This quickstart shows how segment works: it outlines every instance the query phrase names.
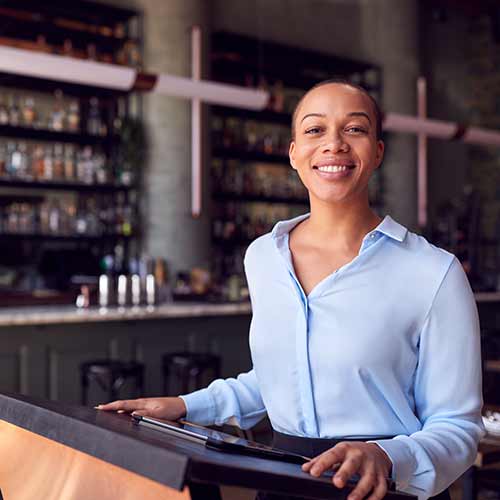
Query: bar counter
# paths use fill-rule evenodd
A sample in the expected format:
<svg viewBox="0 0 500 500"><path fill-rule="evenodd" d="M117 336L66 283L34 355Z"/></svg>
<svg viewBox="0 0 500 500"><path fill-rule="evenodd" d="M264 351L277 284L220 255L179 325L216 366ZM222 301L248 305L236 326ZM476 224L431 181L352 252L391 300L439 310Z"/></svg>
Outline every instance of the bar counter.
<svg viewBox="0 0 500 500"><path fill-rule="evenodd" d="M78 309L72 305L64 306L47 306L13 307L0 308L0 327L22 325L39 325L85 323L97 323L118 321L155 320L174 318L186 318L247 315L251 314L251 302L231 303L177 302L151 307L144 306L123 308L113 307L105 308L93 307L86 309ZM478 304L500 303L500 292L483 292L474 294Z"/></svg>
<svg viewBox="0 0 500 500"><path fill-rule="evenodd" d="M60 324L109 322L118 321L157 320L175 318L217 317L251 314L251 306L249 302L237 303L210 303L196 302L180 303L171 303L153 307L146 306L121 308L116 307L104 308L93 307L86 309L78 309L74 306L51 306L11 307L0 309L0 327L9 326L15 326Z"/></svg>

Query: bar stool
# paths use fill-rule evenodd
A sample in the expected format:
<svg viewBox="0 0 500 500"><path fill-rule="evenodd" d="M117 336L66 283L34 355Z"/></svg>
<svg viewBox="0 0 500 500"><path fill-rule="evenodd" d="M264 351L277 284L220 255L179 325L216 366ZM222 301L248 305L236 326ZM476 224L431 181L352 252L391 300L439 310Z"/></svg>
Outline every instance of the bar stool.
<svg viewBox="0 0 500 500"><path fill-rule="evenodd" d="M162 357L163 387L165 395L173 395L184 394L204 387L204 381L210 374L213 379L220 378L220 369L221 361L219 356L207 353L184 352L165 353ZM180 387L180 392L173 391L169 392L171 381L173 376Z"/></svg>
<svg viewBox="0 0 500 500"><path fill-rule="evenodd" d="M133 380L135 388L136 396L142 395L144 387L144 364L135 361L103 360L93 360L80 364L82 398L82 404L86 406L88 399L88 391L91 380L95 381L102 390L107 392L109 401L117 400L119 391L127 380Z"/></svg>

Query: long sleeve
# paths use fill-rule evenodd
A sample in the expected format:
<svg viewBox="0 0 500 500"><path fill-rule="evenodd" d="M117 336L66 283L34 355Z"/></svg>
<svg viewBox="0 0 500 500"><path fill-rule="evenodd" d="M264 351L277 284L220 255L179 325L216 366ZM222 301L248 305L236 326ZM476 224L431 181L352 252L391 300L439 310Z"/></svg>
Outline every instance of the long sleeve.
<svg viewBox="0 0 500 500"><path fill-rule="evenodd" d="M481 419L482 396L479 324L475 300L464 272L458 260L454 258L437 292L422 329L419 344L418 364L415 372L414 389L416 412L423 428L409 436L400 435L391 440L376 441L387 453L393 463L393 476L402 491L418 495L420 500L437 494L447 487L472 465L476 456L478 442L484 431Z"/></svg>
<svg viewBox="0 0 500 500"><path fill-rule="evenodd" d="M263 418L266 412L259 388L255 372L252 370L246 373L240 374L237 378L219 379L214 381L206 388L181 396L187 407L186 420L205 425L220 425L227 423L232 425L236 424L243 429L250 428Z"/></svg>

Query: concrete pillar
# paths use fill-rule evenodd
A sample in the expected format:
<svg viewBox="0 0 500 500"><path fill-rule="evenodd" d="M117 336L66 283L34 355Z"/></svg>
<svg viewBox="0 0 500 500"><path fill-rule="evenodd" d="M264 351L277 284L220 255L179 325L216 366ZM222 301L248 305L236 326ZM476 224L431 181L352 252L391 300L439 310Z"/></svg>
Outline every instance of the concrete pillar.
<svg viewBox="0 0 500 500"><path fill-rule="evenodd" d="M190 101L145 93L143 97L143 116L146 129L147 155L142 164L144 185L141 202L143 214L143 249L149 256L164 257L173 271L200 265L208 268L210 263L210 226L208 189L206 185L202 217L196 220L190 215L191 199L191 105ZM180 76L191 77L191 26L196 24L201 26L204 33L205 61L208 45L211 13L210 2L202 0L101 0L105 3L142 10L144 17L144 70L153 73L168 73ZM205 162L206 172L204 184L208 185L209 165Z"/></svg>
<svg viewBox="0 0 500 500"><path fill-rule="evenodd" d="M418 16L416 0L362 0L361 19L362 44L366 59L381 66L383 71L383 110L416 115L416 80L419 74L418 33ZM382 167L384 171L386 211L403 224L410 228L417 229L417 201L416 136L403 134L391 134L388 139L386 156Z"/></svg>

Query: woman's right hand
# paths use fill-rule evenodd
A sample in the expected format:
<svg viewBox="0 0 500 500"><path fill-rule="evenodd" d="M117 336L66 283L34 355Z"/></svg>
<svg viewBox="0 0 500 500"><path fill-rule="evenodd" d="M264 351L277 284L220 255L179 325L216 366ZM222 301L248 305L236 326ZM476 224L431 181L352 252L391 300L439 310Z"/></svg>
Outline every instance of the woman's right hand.
<svg viewBox="0 0 500 500"><path fill-rule="evenodd" d="M161 397L157 398L143 398L131 400L119 400L105 404L101 404L95 407L97 410L112 411L116 411L120 413L132 413L143 416L149 416L169 420L176 420L186 416L187 409L182 398L176 397Z"/></svg>

